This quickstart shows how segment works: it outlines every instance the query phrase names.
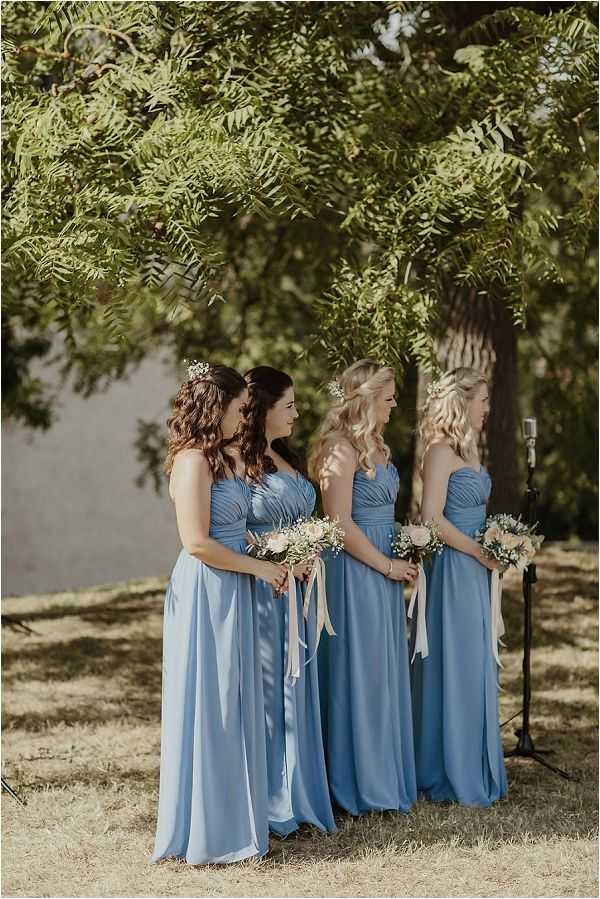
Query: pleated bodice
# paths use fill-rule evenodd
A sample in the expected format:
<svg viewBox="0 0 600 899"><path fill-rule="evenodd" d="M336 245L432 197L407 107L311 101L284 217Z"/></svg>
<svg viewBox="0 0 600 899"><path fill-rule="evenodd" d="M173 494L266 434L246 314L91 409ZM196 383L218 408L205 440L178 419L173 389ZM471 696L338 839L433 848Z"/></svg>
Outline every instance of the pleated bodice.
<svg viewBox="0 0 600 899"><path fill-rule="evenodd" d="M471 536L485 524L486 516L486 506L491 490L491 478L483 465L478 472L472 468L464 466L451 473L448 482L446 502L443 514L452 524L465 534Z"/></svg>
<svg viewBox="0 0 600 899"><path fill-rule="evenodd" d="M250 488L242 478L236 475L234 477L219 480L212 484L211 493L210 526L209 536L225 544L232 546L239 544L244 538L246 530L246 520L250 510L251 500Z"/></svg>
<svg viewBox="0 0 600 899"><path fill-rule="evenodd" d="M295 476L279 471L266 474L262 482L250 485L250 507L248 512L247 527L252 532L258 533L271 530L280 525L288 526L300 518L307 518L312 514L316 501L316 493L312 484L300 474Z"/></svg>
<svg viewBox="0 0 600 899"><path fill-rule="evenodd" d="M376 474L374 479L369 479L363 470L359 470L355 473L353 485L352 510L352 520L361 527L386 526L394 524L394 507L399 488L399 476L396 468L391 462L387 466L379 462L376 467Z"/></svg>

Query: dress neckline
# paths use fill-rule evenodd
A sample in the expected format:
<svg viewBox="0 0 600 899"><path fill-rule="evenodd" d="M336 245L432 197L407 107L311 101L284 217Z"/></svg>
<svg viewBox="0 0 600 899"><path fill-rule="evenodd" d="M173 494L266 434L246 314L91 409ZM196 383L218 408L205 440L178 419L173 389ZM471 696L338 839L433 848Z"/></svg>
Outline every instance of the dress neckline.
<svg viewBox="0 0 600 899"><path fill-rule="evenodd" d="M485 470L483 465L480 463L478 471L471 466L465 465L458 468L451 472L451 475L455 474L461 471L466 470L471 471L476 474L481 474Z"/></svg>
<svg viewBox="0 0 600 899"><path fill-rule="evenodd" d="M278 469L274 472L269 472L266 474L274 475L278 475L283 477L287 477L295 482L299 482L299 481L302 476L300 471L293 475L285 471Z"/></svg>

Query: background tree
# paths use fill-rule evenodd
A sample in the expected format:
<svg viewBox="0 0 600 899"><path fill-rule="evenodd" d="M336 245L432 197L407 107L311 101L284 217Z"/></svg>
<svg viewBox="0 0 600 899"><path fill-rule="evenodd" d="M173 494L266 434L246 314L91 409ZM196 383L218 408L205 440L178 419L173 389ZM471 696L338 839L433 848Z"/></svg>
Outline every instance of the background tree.
<svg viewBox="0 0 600 899"><path fill-rule="evenodd" d="M260 360L299 371L299 392L310 408L302 427L309 432L323 406L317 386L346 361L370 353L395 365L403 380L403 416L395 426L396 455L405 470L412 463L417 371L466 360L482 365L492 375L494 412L487 439L497 504L507 508L515 503L516 446L518 328L542 291L566 311L577 292L595 221L594 149L596 4L312 3L4 3L4 89L8 114L4 132L4 270L5 412L33 424L48 424L51 399L27 362L48 350L53 333L62 336L55 363L86 392L126 373L156 347L166 348L174 360L211 354L243 368ZM141 424L138 448L155 473L161 434L156 424ZM552 356L563 353L558 337L544 344L550 321L540 308L534 337ZM593 346L593 313L583 300L577 307ZM592 392L583 389L576 405L587 408ZM411 481L403 479L405 508ZM563 463L575 482L571 458ZM577 460L589 467L589 452Z"/></svg>

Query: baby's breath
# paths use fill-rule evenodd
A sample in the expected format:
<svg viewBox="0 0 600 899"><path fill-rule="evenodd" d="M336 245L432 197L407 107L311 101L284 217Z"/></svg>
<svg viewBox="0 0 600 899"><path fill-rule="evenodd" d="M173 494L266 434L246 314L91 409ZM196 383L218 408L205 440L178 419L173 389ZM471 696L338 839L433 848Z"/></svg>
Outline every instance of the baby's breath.
<svg viewBox="0 0 600 899"><path fill-rule="evenodd" d="M444 549L445 545L441 538L438 525L434 522L427 522L423 525L410 523L404 526L399 526L396 532L392 537L391 548L394 555L398 558L416 563L420 563L429 558L434 554L440 554ZM410 530L415 528L424 529L428 532L426 544L417 545L414 541Z"/></svg>
<svg viewBox="0 0 600 899"><path fill-rule="evenodd" d="M344 532L337 521L327 517L300 518L290 525L279 527L268 533L252 534L247 550L253 556L282 564L292 566L309 561L328 549L335 555L344 547ZM282 549L272 549L281 545Z"/></svg>
<svg viewBox="0 0 600 899"><path fill-rule="evenodd" d="M538 523L530 526L520 520L520 516L516 518L508 514L500 513L486 519L485 526L475 534L475 538L481 545L486 556L501 563L503 570L513 567L521 571L527 568L544 540L544 536L534 533ZM519 538L514 546L508 544L514 543L514 538Z"/></svg>

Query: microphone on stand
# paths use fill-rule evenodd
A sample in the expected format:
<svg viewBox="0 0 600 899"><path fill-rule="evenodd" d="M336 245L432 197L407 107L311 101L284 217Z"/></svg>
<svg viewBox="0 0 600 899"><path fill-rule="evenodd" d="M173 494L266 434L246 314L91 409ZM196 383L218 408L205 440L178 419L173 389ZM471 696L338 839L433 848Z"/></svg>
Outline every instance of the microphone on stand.
<svg viewBox="0 0 600 899"><path fill-rule="evenodd" d="M522 726L515 732L518 739L516 748L504 753L505 757L523 757L533 759L555 773L568 780L575 779L572 775L548 762L543 756L544 750L535 749L529 729L531 698L531 671L530 658L533 634L532 622L533 586L537 581L536 565L532 562L523 573L524 623L523 670L523 707L518 714L522 714ZM522 419L522 434L527 450L526 515L527 524L534 525L537 521L537 500L538 492L534 482L536 459L537 419L532 417Z"/></svg>
<svg viewBox="0 0 600 899"><path fill-rule="evenodd" d="M537 422L536 418L524 418L522 421L522 433L527 449L527 464L529 469L534 469L536 465L535 445L537 436Z"/></svg>

